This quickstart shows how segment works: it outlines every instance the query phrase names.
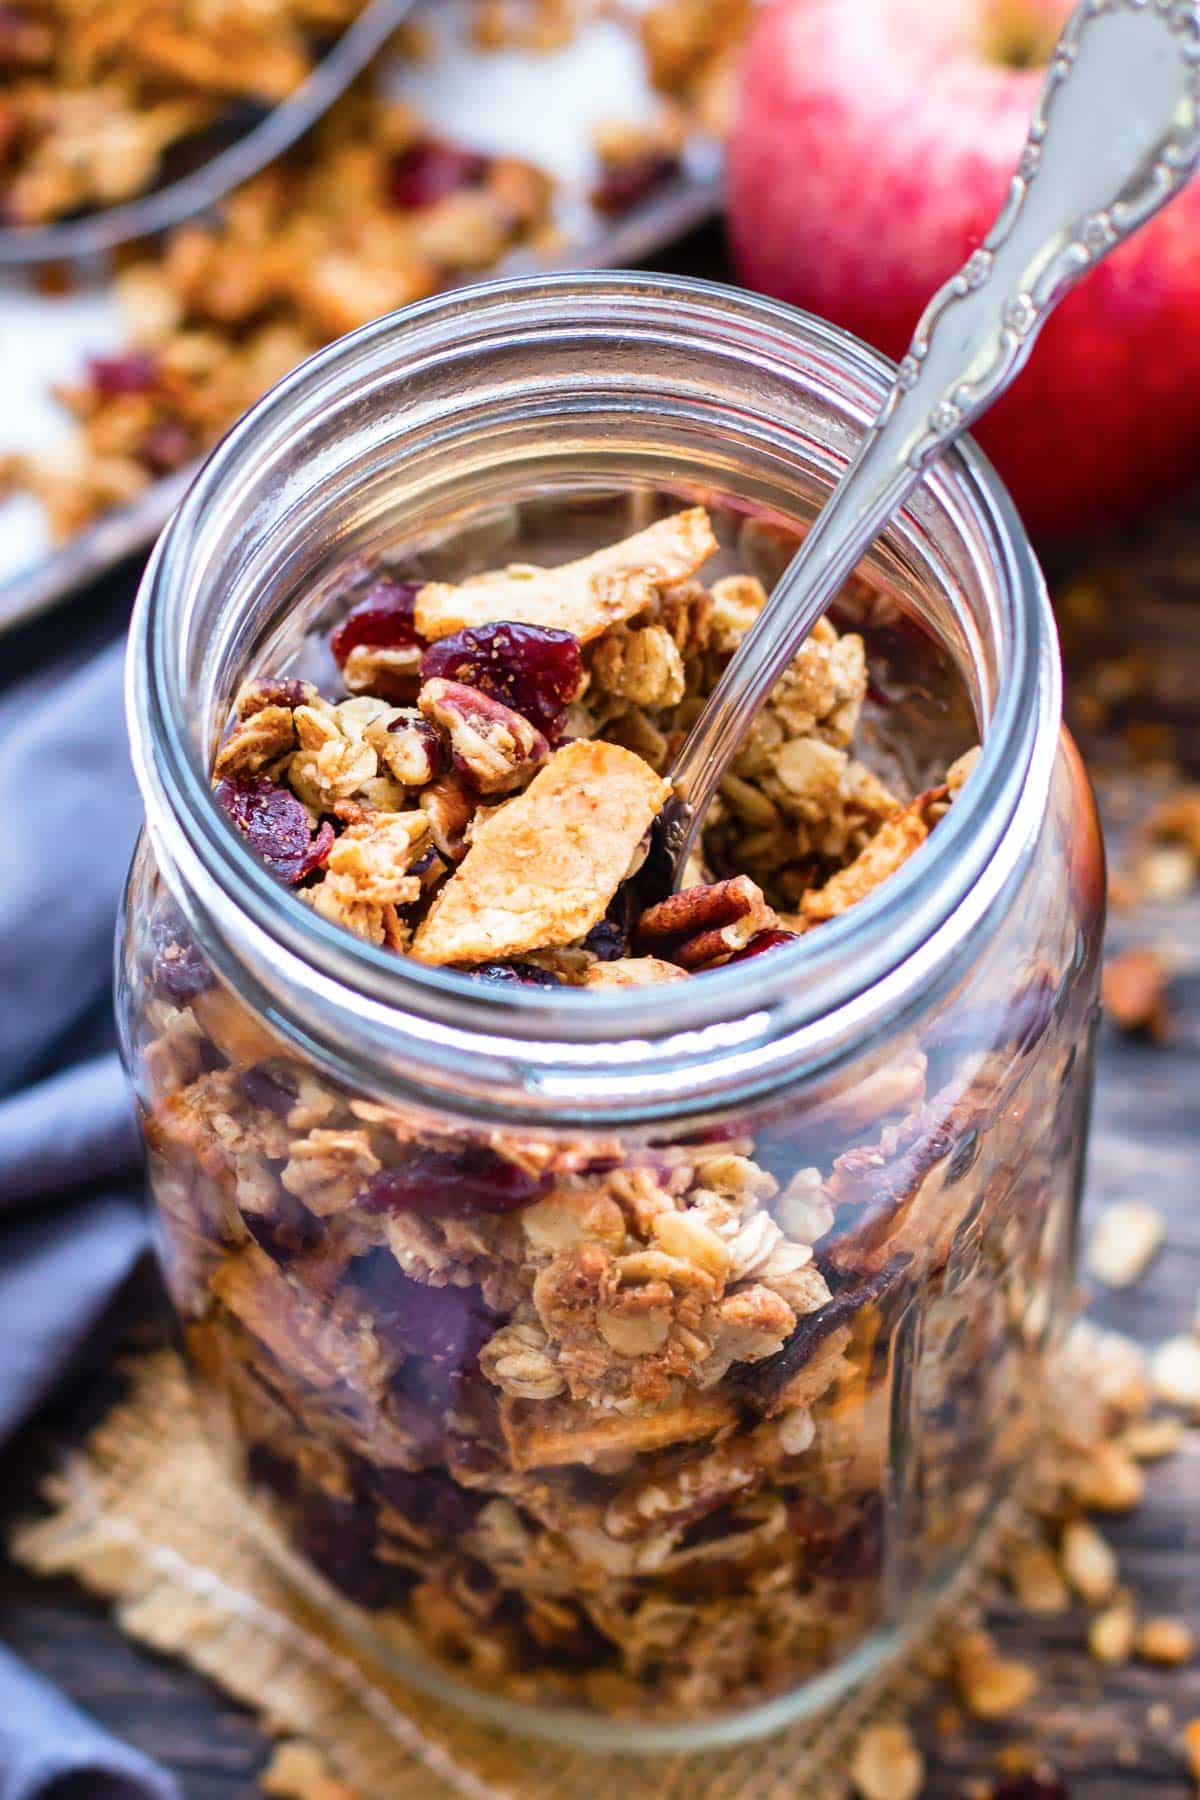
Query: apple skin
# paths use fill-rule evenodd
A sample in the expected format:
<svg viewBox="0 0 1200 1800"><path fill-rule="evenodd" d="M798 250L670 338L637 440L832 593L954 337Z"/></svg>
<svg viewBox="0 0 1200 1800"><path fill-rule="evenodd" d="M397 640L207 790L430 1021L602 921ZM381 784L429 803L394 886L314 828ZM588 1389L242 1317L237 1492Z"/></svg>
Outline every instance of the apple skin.
<svg viewBox="0 0 1200 1800"><path fill-rule="evenodd" d="M1003 202L1044 72L1002 64L986 48L990 0L777 0L760 14L747 48L730 151L730 238L740 278L747 284L824 316L898 359L928 298L985 236ZM1135 237L1091 272L1048 321L1022 375L975 429L1032 530L1057 534L1130 516L1149 502L1200 478L1200 178ZM1026 11L1051 38L1071 7L1063 0L1025 0Z"/></svg>

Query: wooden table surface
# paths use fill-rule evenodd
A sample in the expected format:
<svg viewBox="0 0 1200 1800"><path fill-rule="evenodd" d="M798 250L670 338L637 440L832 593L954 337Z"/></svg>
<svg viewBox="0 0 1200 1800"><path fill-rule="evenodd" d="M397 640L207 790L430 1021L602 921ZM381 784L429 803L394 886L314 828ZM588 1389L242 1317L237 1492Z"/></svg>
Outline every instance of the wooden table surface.
<svg viewBox="0 0 1200 1800"><path fill-rule="evenodd" d="M1086 1199L1088 1217L1113 1198L1138 1196L1160 1208L1170 1224L1167 1247L1135 1290L1096 1296L1094 1316L1151 1344L1191 1326L1200 1285L1200 898L1113 916L1113 946L1136 942L1165 948L1175 959L1169 1038L1159 1045L1104 1029ZM996 1749L1035 1736L1052 1754L1074 1800L1188 1800L1195 1792L1174 1738L1180 1723L1200 1715L1200 1661L1184 1670L1102 1669L1083 1652L1084 1618L1075 1612L1034 1620L1001 1612L994 1623L1002 1644L1039 1667L1038 1696L1016 1721L941 1735L926 1718L920 1729L928 1761L927 1800L959 1800L969 1780L994 1775ZM70 1583L34 1580L0 1560L0 1638L111 1728L175 1771L187 1800L248 1800L270 1749L252 1718L201 1677L126 1640L98 1607ZM1104 1524L1145 1609L1183 1615L1200 1634L1200 1433L1182 1455L1151 1470L1146 1501L1134 1515ZM1200 527L1169 525L1173 574L1160 585L1176 592L1127 607L1129 642L1136 649L1152 636L1160 654L1141 701L1155 731L1171 724L1189 759L1197 755L1195 684L1180 674L1200 662L1196 612L1179 604L1189 590L1200 599ZM7 1455L0 1504L0 1532L32 1506L51 1443L82 1433L114 1392L107 1358L98 1351L91 1366ZM166 1329L158 1287L148 1282L127 1299L114 1330L144 1338ZM726 277L719 238L705 231L656 265ZM1142 784L1126 775L1101 787L1114 841L1144 804ZM111 585L90 611L96 630L119 615L128 588ZM1089 546L1057 557L1056 583L1097 552ZM37 642L28 638L14 654L32 661Z"/></svg>

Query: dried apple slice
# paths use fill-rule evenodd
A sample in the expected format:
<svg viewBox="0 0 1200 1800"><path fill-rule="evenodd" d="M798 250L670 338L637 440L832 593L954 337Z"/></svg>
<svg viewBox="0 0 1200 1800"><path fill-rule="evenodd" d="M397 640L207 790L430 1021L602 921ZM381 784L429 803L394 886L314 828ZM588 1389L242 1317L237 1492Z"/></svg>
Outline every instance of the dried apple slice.
<svg viewBox="0 0 1200 1800"><path fill-rule="evenodd" d="M602 919L645 834L669 795L669 785L637 756L619 746L598 740L579 740L561 748L527 788L477 826L467 856L439 894L413 940L412 955L434 964L489 962L576 942Z"/></svg>
<svg viewBox="0 0 1200 1800"><path fill-rule="evenodd" d="M649 607L659 589L687 579L718 548L706 510L696 506L662 520L629 538L578 561L551 569L522 565L473 577L460 584L429 583L417 595L415 615L418 632L430 642L490 622L507 621L563 629L585 643Z"/></svg>

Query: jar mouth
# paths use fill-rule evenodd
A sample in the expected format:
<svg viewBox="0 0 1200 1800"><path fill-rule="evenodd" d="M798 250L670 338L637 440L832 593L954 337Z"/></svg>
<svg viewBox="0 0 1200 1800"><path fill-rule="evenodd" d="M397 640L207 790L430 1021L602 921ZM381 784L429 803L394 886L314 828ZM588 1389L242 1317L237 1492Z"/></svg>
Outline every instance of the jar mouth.
<svg viewBox="0 0 1200 1800"><path fill-rule="evenodd" d="M981 451L966 441L937 463L900 516L918 513L925 493L962 526L989 578L994 682L984 701L982 758L959 800L906 865L851 909L784 949L671 986L669 1010L659 990L498 989L394 955L326 921L278 883L227 826L210 797L210 757L220 718L194 691L203 594L220 544L250 492L279 470L275 503L283 517L300 502L297 475L283 461L301 421L311 427L347 397L401 368L414 381L438 359L460 359L468 372L499 347L566 336L588 346L668 338L745 357L747 372L769 365L776 379L821 367L857 431L866 430L891 381L894 364L847 333L788 306L705 281L636 274L583 273L496 282L451 292L371 323L314 355L261 399L212 453L155 548L139 593L128 644L127 701L134 761L154 848L175 897L212 963L281 1031L341 1076L382 1093L449 1094L468 1112L511 1119L514 1110L588 1123L713 1111L769 1089L800 1065L817 1066L917 1000L1000 913L1039 828L1061 720L1056 635L1040 571L1011 500ZM834 451L848 461L853 441Z"/></svg>

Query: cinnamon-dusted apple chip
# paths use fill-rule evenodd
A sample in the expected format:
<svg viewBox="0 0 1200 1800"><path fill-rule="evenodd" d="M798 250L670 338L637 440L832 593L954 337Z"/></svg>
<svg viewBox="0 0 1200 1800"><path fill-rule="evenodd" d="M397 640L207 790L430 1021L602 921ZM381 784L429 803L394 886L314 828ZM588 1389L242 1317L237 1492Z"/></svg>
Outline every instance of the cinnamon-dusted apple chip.
<svg viewBox="0 0 1200 1800"><path fill-rule="evenodd" d="M583 985L589 989L617 989L653 985L687 978L687 972L673 964L653 956L618 958L609 962L597 962L587 972Z"/></svg>
<svg viewBox="0 0 1200 1800"><path fill-rule="evenodd" d="M501 1422L512 1468L518 1471L571 1464L587 1464L614 1454L637 1455L713 1436L736 1422L737 1410L730 1398L718 1392L684 1389L677 1400L657 1410L628 1416L614 1411L599 1412L587 1403L560 1398L544 1401L519 1400L506 1396L500 1405Z"/></svg>
<svg viewBox="0 0 1200 1800"><path fill-rule="evenodd" d="M430 964L471 963L507 958L530 950L564 946L584 936L603 916L647 830L669 795L669 785L633 753L603 740L578 740L561 748L527 788L476 827L468 855L438 895L412 943L412 955Z"/></svg>
<svg viewBox="0 0 1200 1800"><path fill-rule="evenodd" d="M818 923L838 916L857 903L898 870L927 839L931 828L929 813L931 807L945 801L948 790L943 786L920 794L898 814L884 822L852 863L839 870L819 889L808 890L801 899L801 916L807 923Z"/></svg>
<svg viewBox="0 0 1200 1800"><path fill-rule="evenodd" d="M502 620L567 630L585 643L649 607L658 589L686 580L718 548L706 510L697 506L664 519L629 538L578 561L550 569L521 564L473 577L460 584L430 583L416 597L415 624L422 637L434 641L466 628Z"/></svg>
<svg viewBox="0 0 1200 1800"><path fill-rule="evenodd" d="M212 1293L279 1362L290 1376L320 1390L347 1381L360 1392L369 1392L381 1386L386 1368L372 1329L344 1317L316 1296L310 1286L289 1279L270 1256L253 1244L228 1258L213 1280Z"/></svg>

